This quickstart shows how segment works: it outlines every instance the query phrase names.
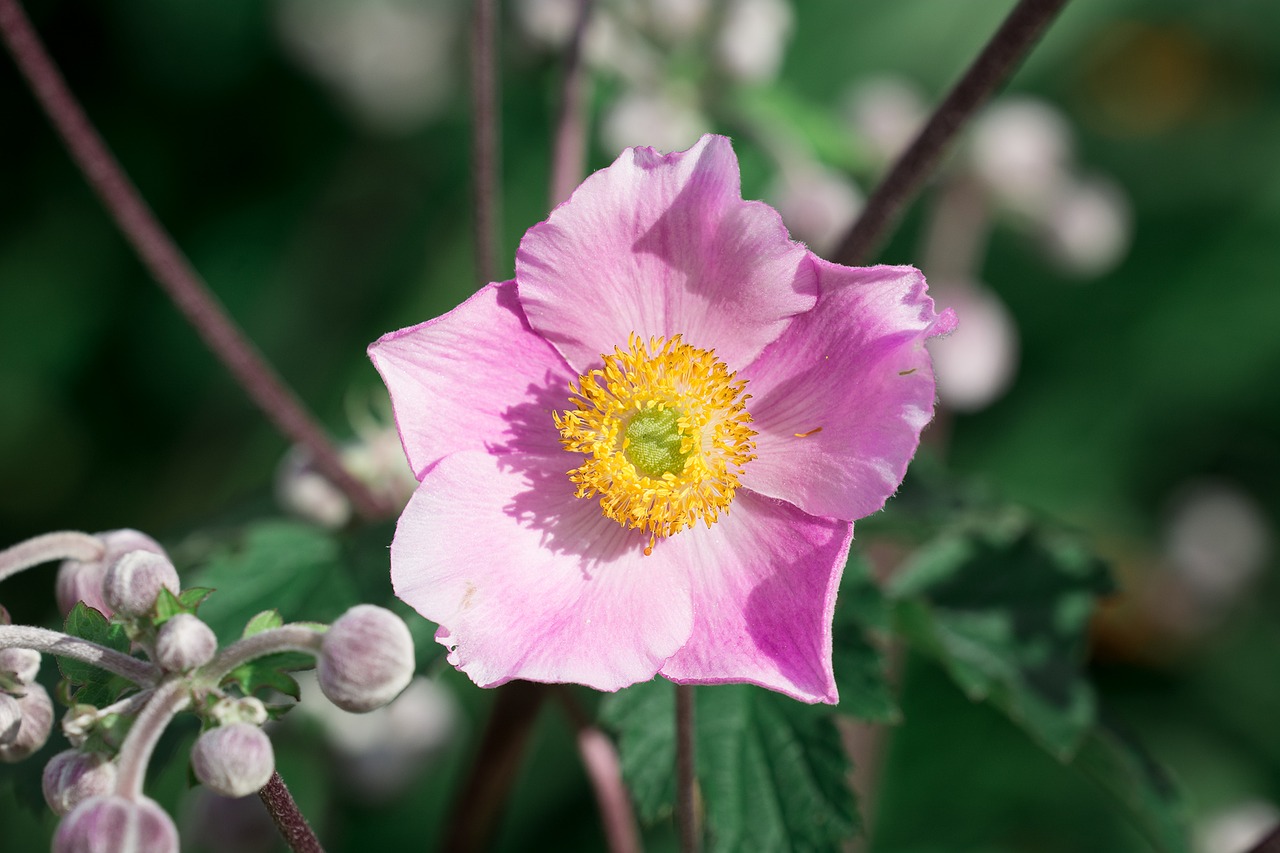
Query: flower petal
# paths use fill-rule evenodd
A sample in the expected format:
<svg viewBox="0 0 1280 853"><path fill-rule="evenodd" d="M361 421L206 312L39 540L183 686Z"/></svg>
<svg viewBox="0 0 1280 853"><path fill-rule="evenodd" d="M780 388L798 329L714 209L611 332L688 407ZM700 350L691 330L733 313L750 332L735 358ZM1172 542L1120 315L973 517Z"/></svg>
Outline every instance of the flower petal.
<svg viewBox="0 0 1280 853"><path fill-rule="evenodd" d="M369 355L390 391L397 425L411 468L420 480L432 463L450 452L482 448L495 453L518 451L552 454L563 452L550 413L568 404L568 382L574 378L558 353L528 326L518 302L514 280L485 287L466 302L442 317L385 335L368 348Z"/></svg>
<svg viewBox="0 0 1280 853"><path fill-rule="evenodd" d="M839 700L832 668L832 622L837 590L852 538L852 524L811 516L785 503L739 489L730 512L709 529L689 530L656 544L654 557L667 550L690 571L695 618L692 637L659 671L674 682L703 684L749 682L784 693L801 701L835 703Z"/></svg>
<svg viewBox="0 0 1280 853"><path fill-rule="evenodd" d="M795 319L782 336L753 364L739 373L747 382L758 458L747 465L740 480L745 487L792 503L810 514L853 520L877 511L896 490L917 447L921 431L933 416L935 379L924 339L951 330L955 318L949 313L936 315L921 272L910 267L849 268L814 258L822 294L814 310Z"/></svg>
<svg viewBox="0 0 1280 853"><path fill-rule="evenodd" d="M706 135L689 151L664 156L649 148L626 149L613 165L590 176L546 221L528 230L515 258L519 297L532 327L544 335L579 374L598 364L601 356L626 343L632 331L644 337L682 334L689 345L712 350L734 370L748 364L785 328L789 317L809 309L817 299L814 275L802 245L791 242L777 212L765 204L741 200L738 163L727 138Z"/></svg>
<svg viewBox="0 0 1280 853"><path fill-rule="evenodd" d="M675 561L642 555L649 537L603 517L597 500L578 499L565 472L577 463L568 452L558 457L513 454L497 457L482 452L466 451L445 457L427 473L399 521L391 552L392 580L396 595L440 626L436 639L450 649L449 660L484 688L518 678L546 682L574 682L609 691L651 678L689 636L693 620L685 569Z"/></svg>

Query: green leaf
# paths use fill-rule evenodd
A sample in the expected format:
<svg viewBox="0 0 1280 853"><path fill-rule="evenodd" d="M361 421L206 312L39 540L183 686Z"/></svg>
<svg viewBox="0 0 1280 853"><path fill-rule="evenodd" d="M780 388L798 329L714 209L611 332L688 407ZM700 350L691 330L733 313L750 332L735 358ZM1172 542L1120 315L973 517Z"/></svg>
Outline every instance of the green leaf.
<svg viewBox="0 0 1280 853"><path fill-rule="evenodd" d="M705 806L709 850L837 850L859 830L853 795L847 784L849 765L829 710L801 704L784 696L749 685L724 685L696 688L695 710L698 777ZM618 730L623 771L641 817L649 822L672 812L674 797L674 686L657 679L608 696L602 708L604 721Z"/></svg>
<svg viewBox="0 0 1280 853"><path fill-rule="evenodd" d="M874 723L895 724L901 721L901 714L887 680L887 665L884 654L868 635L869 630L883 629L889 622L889 607L880 589L871 578L867 564L852 556L843 577L836 609L833 630L833 667L841 699L836 711Z"/></svg>
<svg viewBox="0 0 1280 853"><path fill-rule="evenodd" d="M242 634L244 639L271 629L280 627L284 625L284 621L278 610L273 609L259 613L250 619L246 625Z"/></svg>
<svg viewBox="0 0 1280 853"><path fill-rule="evenodd" d="M199 606L214 590L197 587L185 590L176 596L167 589L162 588L156 602L154 623L157 627L180 613L195 614Z"/></svg>
<svg viewBox="0 0 1280 853"><path fill-rule="evenodd" d="M131 643L122 624L109 622L102 613L82 602L78 602L67 616L64 625L65 633L106 647L125 654L129 653ZM62 675L73 684L105 684L115 676L97 667L74 658L57 656L57 663Z"/></svg>
<svg viewBox="0 0 1280 853"><path fill-rule="evenodd" d="M297 522L270 521L257 524L248 529L237 547L215 554L198 576L201 585L216 588L218 593L202 605L201 616L225 642L240 636L245 625L268 605L277 609L286 621L301 619L331 620L359 601L359 596L343 567L338 544L328 532Z"/></svg>
<svg viewBox="0 0 1280 853"><path fill-rule="evenodd" d="M992 701L1055 755L1064 761L1074 754L1094 722L1096 700L1083 672L1086 632L1096 597L1112 589L1106 567L1067 537L1033 527L1022 517L1008 516L972 529L949 534L919 551L891 585L890 593L897 601L895 616L898 627L913 643L936 657L971 699Z"/></svg>
<svg viewBox="0 0 1280 853"><path fill-rule="evenodd" d="M297 652L281 652L262 657L245 663L231 672L223 683L236 685L247 696L254 695L258 690L271 689L300 700L300 690L296 681L287 673L314 667L315 660L312 656Z"/></svg>
<svg viewBox="0 0 1280 853"><path fill-rule="evenodd" d="M1089 736L1073 761L1073 766L1117 797L1125 807L1136 826L1160 853L1189 853L1188 810L1181 791L1160 765L1156 763L1135 738L1110 721L1103 721Z"/></svg>

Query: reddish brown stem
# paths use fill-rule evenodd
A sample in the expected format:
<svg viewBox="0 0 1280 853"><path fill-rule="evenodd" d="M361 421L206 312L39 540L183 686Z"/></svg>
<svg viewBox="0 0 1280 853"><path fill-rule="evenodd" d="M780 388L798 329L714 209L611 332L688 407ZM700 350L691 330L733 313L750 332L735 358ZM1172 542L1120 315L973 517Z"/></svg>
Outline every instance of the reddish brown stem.
<svg viewBox="0 0 1280 853"><path fill-rule="evenodd" d="M1005 82L1040 38L1067 0L1020 0L975 60L935 110L925 125L870 196L861 214L834 254L834 259L843 264L865 263L896 226L907 205L914 199L958 132L979 107Z"/></svg>
<svg viewBox="0 0 1280 853"><path fill-rule="evenodd" d="M582 47L592 8L592 0L579 0L578 14L573 37L566 51L563 87L556 128L552 166L550 198L552 208L565 201L583 178L586 165L588 78L582 60Z"/></svg>
<svg viewBox="0 0 1280 853"><path fill-rule="evenodd" d="M278 772L274 772L267 784L259 792L259 796L266 807L286 843L294 853L324 853L323 849L306 819L302 814Z"/></svg>
<svg viewBox="0 0 1280 853"><path fill-rule="evenodd" d="M498 238L500 231L500 140L498 76L496 53L497 31L497 14L495 0L473 0L471 26L471 86L473 105L473 204L476 274L480 288L497 279Z"/></svg>
<svg viewBox="0 0 1280 853"><path fill-rule="evenodd" d="M35 96L87 180L153 277L204 341L270 421L286 438L309 449L321 471L344 491L362 517L375 518L389 514L384 502L342 465L338 452L323 430L231 318L154 215L81 108L17 0L0 0L0 34Z"/></svg>

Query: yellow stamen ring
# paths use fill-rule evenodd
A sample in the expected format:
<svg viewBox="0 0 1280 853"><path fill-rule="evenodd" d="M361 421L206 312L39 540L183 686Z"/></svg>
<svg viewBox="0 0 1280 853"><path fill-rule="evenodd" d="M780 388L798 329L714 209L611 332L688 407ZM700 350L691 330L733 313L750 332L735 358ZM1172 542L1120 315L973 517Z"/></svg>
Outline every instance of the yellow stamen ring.
<svg viewBox="0 0 1280 853"><path fill-rule="evenodd" d="M732 503L743 465L755 458L751 416L746 410L745 380L737 380L712 350L701 350L681 342L681 336L644 340L632 332L625 351L615 347L613 354L603 355L604 367L584 374L570 386L572 409L552 414L564 448L587 455L583 464L567 473L581 499L599 495L603 515L630 528L648 531L651 538L644 552L649 555L657 539L673 535L701 520L709 528Z"/></svg>

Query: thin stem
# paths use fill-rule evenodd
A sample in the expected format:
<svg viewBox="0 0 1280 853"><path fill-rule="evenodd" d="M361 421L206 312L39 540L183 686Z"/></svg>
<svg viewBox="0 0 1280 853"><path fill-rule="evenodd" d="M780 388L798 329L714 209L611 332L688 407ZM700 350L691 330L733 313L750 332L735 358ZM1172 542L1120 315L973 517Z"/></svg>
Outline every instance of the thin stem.
<svg viewBox="0 0 1280 853"><path fill-rule="evenodd" d="M455 804L441 849L461 853L487 849L486 843L496 826L496 818L514 782L538 712L547 693L546 685L513 680L497 689L494 703L468 777Z"/></svg>
<svg viewBox="0 0 1280 853"><path fill-rule="evenodd" d="M148 270L202 339L271 422L286 438L309 449L319 467L350 499L358 512L366 518L384 517L390 513L383 500L344 467L337 451L324 431L229 315L157 220L70 91L17 0L0 0L0 34L36 97L87 180Z"/></svg>
<svg viewBox="0 0 1280 853"><path fill-rule="evenodd" d="M200 679L215 685L234 669L247 662L266 655L284 651L297 651L314 654L319 654L324 632L305 625L286 625L278 628L270 629L240 640L225 648L209 663L199 670Z"/></svg>
<svg viewBox="0 0 1280 853"><path fill-rule="evenodd" d="M893 230L909 202L913 200L955 136L973 114L1015 70L1068 0L1020 0L976 59L935 110L928 121L869 198L863 211L833 256L838 262L851 265L865 262Z"/></svg>
<svg viewBox="0 0 1280 853"><path fill-rule="evenodd" d="M70 559L85 561L100 559L105 552L105 547L100 539L92 535L76 531L60 531L37 536L0 551L0 580L45 562Z"/></svg>
<svg viewBox="0 0 1280 853"><path fill-rule="evenodd" d="M568 689L561 686L556 692L576 730L577 748L595 795L605 834L608 850L612 853L637 853L641 848L638 828L628 792L623 782L620 759L611 739L588 719Z"/></svg>
<svg viewBox="0 0 1280 853"><path fill-rule="evenodd" d="M582 46L592 10L592 0L579 0L577 17L573 36L566 51L563 87L556 127L550 189L550 201L552 208L565 201L582 180L586 162L588 77L582 58Z"/></svg>
<svg viewBox="0 0 1280 853"><path fill-rule="evenodd" d="M701 823L699 814L696 772L695 711L694 703L695 697L693 685L676 684L676 755L677 815L682 853L696 853L701 850Z"/></svg>
<svg viewBox="0 0 1280 853"><path fill-rule="evenodd" d="M142 795L145 773L155 746L164 730L175 715L191 702L190 686L185 679L178 677L161 685L138 714L131 726L120 749L115 790L116 795L136 800Z"/></svg>
<svg viewBox="0 0 1280 853"><path fill-rule="evenodd" d="M119 675L141 686L148 686L154 684L160 672L154 665L90 641L55 631L36 627L20 625L0 625L0 648L24 648L59 656L73 658Z"/></svg>
<svg viewBox="0 0 1280 853"><path fill-rule="evenodd" d="M278 772L274 772L266 785L258 793L287 845L296 853L324 853L323 849L305 817L302 814Z"/></svg>
<svg viewBox="0 0 1280 853"><path fill-rule="evenodd" d="M497 62L496 58L497 20L495 0L473 0L471 25L471 85L473 104L473 204L476 274L480 288L497 277L498 237L501 219L499 194L500 176L500 163Z"/></svg>

